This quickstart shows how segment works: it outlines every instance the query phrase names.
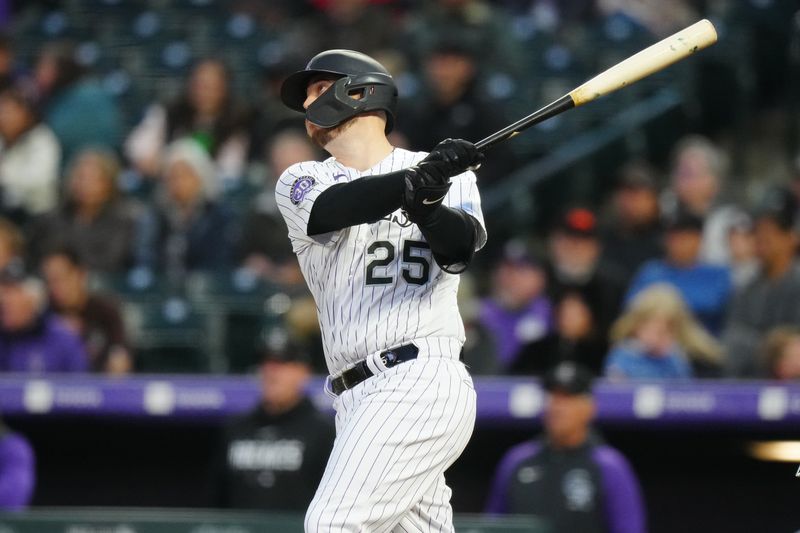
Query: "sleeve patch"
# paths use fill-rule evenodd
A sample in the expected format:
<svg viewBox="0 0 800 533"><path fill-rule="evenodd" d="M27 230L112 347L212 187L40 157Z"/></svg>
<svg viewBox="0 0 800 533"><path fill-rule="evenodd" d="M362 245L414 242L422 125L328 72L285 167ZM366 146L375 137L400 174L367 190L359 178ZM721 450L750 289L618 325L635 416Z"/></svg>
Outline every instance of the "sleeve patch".
<svg viewBox="0 0 800 533"><path fill-rule="evenodd" d="M314 178L309 176L301 176L294 181L290 190L290 200L294 205L298 205L312 189L316 182Z"/></svg>

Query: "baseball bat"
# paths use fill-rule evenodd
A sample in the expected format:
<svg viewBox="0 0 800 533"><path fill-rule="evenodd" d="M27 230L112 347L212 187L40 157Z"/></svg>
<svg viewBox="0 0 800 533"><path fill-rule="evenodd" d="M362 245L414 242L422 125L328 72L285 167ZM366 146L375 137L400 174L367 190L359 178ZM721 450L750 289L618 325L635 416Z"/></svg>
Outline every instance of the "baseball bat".
<svg viewBox="0 0 800 533"><path fill-rule="evenodd" d="M526 129L573 108L577 107L629 85L717 42L717 33L712 23L708 19L703 19L679 31L627 58L599 74L563 96L529 115L483 139L476 143L477 149L484 151L492 146L517 135Z"/></svg>

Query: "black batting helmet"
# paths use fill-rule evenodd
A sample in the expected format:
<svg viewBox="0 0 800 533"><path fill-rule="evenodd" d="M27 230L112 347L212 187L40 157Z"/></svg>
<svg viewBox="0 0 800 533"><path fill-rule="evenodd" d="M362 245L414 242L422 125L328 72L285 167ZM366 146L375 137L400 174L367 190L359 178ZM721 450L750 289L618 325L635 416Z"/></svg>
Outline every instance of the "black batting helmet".
<svg viewBox="0 0 800 533"><path fill-rule="evenodd" d="M321 127L331 128L358 114L382 109L387 115L386 134L392 130L397 99L397 88L389 72L376 60L360 52L341 49L335 49L323 52L313 57L304 70L293 73L283 83L281 89L281 99L287 107L305 113L308 120ZM337 81L308 107L307 111L303 106L306 96L306 89L311 79L318 75L335 77ZM358 99L350 96L359 92L362 96Z"/></svg>

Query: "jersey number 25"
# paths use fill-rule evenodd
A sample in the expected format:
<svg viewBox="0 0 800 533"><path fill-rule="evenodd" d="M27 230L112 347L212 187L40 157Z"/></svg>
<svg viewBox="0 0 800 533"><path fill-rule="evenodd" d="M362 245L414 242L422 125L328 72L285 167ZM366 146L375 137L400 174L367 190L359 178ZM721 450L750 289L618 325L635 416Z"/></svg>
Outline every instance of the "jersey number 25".
<svg viewBox="0 0 800 533"><path fill-rule="evenodd" d="M426 284L430 279L430 262L425 251L431 249L425 241L405 240L403 246L401 276L408 284L419 285ZM377 257L367 264L366 279L366 285L378 285L393 284L395 279L391 276L377 276L375 270L389 266L395 260L395 245L388 241L376 241L367 248L369 255Z"/></svg>

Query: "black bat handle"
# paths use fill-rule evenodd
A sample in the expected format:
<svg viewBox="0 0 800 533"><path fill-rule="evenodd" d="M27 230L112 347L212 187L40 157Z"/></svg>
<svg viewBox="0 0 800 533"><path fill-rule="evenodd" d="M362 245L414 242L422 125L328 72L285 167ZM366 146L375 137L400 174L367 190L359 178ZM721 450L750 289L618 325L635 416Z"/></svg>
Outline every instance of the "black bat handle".
<svg viewBox="0 0 800 533"><path fill-rule="evenodd" d="M570 95L567 94L542 108L506 127L479 141L475 144L476 148L481 151L485 151L489 148L497 144L518 134L528 128L575 107L575 104Z"/></svg>

